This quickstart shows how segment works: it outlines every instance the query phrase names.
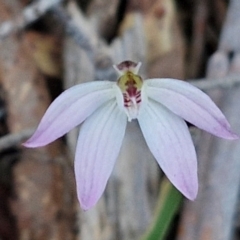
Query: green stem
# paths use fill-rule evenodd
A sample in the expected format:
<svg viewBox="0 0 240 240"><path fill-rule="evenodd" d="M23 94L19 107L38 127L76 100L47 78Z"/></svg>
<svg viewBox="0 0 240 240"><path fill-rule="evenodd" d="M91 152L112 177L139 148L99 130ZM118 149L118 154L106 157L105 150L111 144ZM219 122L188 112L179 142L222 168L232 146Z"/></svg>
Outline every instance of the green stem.
<svg viewBox="0 0 240 240"><path fill-rule="evenodd" d="M161 185L161 189L159 194L159 198L156 209L156 214L153 222L143 237L142 240L164 240L171 226L172 221L174 218L181 204L183 198L181 193L166 179L164 179Z"/></svg>

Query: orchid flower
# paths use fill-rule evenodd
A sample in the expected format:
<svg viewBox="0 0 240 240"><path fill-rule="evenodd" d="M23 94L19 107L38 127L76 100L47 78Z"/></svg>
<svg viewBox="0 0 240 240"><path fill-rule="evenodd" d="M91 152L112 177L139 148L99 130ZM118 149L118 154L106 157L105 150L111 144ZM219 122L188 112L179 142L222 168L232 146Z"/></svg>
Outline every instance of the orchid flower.
<svg viewBox="0 0 240 240"><path fill-rule="evenodd" d="M163 171L175 187L190 200L195 200L198 191L197 162L195 149L185 120L202 129L216 136L227 139L238 139L237 135L232 132L228 122L221 111L205 93L186 82L174 79L151 79L143 80L138 74L141 63L137 64L128 60L114 66L119 76L117 82L105 81L95 81L76 85L63 92L49 107L32 137L23 145L32 148L47 145L68 132L76 126L82 123L78 139L75 160L75 172L78 198L83 209L87 210L95 205L103 193L117 158L124 138L127 121L137 120L150 150Z"/></svg>

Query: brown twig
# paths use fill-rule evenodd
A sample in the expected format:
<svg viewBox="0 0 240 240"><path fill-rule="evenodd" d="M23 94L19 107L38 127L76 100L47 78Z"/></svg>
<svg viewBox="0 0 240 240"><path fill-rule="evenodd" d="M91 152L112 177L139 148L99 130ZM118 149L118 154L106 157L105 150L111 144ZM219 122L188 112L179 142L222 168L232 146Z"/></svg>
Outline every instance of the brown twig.
<svg viewBox="0 0 240 240"><path fill-rule="evenodd" d="M205 78L197 80L191 80L188 82L195 86L201 89L202 90L208 90L216 88L230 88L238 84L240 84L240 75L230 75L228 76L223 78L213 79L215 78L209 79L205 79Z"/></svg>
<svg viewBox="0 0 240 240"><path fill-rule="evenodd" d="M53 10L54 14L58 17L60 22L65 26L67 34L72 37L77 44L87 52L88 56L93 57L94 43L96 39L96 37L91 30L89 24L80 12L80 11L76 10L75 7L74 3L69 3L69 9L68 14L66 11L63 7L59 6L57 7ZM75 15L75 14L72 12L77 12L77 21Z"/></svg>
<svg viewBox="0 0 240 240"><path fill-rule="evenodd" d="M193 19L193 40L190 48L191 50L190 62L188 63L190 64L189 69L189 74L191 77L195 77L197 75L202 63L203 57L206 34L205 35L207 22L208 14L208 8L207 1L203 0L199 0L196 2L195 13Z"/></svg>
<svg viewBox="0 0 240 240"><path fill-rule="evenodd" d="M17 16L15 19L11 20L5 22L0 25L0 39L3 39L12 33L21 30L38 19L43 15L50 9L55 5L56 5L62 2L62 0L40 0L31 4L24 9L21 15Z"/></svg>
<svg viewBox="0 0 240 240"><path fill-rule="evenodd" d="M18 145L28 138L33 134L34 130L35 129L27 129L23 131L17 133L9 134L1 138L0 139L0 151L2 151L15 146Z"/></svg>

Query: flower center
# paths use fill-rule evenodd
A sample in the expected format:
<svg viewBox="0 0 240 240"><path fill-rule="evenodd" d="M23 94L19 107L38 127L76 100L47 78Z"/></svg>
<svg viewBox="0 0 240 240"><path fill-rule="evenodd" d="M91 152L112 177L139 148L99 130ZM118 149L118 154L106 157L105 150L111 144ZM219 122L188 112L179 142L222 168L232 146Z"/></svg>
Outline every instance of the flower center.
<svg viewBox="0 0 240 240"><path fill-rule="evenodd" d="M131 121L132 119L136 119L138 115L140 105L142 101L141 90L143 83L143 82L142 78L138 75L130 71L127 71L119 78L117 83L122 93L123 97L123 102L126 113L128 117L128 120Z"/></svg>

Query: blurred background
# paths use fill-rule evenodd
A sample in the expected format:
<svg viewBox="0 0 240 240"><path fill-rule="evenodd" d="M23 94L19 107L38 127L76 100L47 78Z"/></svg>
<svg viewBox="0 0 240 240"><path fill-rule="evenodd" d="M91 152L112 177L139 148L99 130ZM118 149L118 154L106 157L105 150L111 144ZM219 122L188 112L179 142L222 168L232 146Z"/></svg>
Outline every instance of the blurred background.
<svg viewBox="0 0 240 240"><path fill-rule="evenodd" d="M239 195L240 169L240 143L216 138L189 125L196 148L198 157L200 190L197 199L193 202L184 199L178 191L172 187L159 168L146 145L136 122L129 123L121 152L104 194L96 206L87 212L81 211L76 196L73 162L77 136L79 129L74 129L66 136L45 147L36 149L26 149L20 145L33 132L50 103L65 89L82 82L97 80L110 80L114 82L117 78L112 65L125 60L142 61L140 73L143 78L164 77L183 79L199 86L207 92L224 113L235 131L240 135L240 85L233 79L240 79L240 0L234 0L64 0L0 0L0 203L0 240L162 240L240 240L240 199Z"/></svg>

